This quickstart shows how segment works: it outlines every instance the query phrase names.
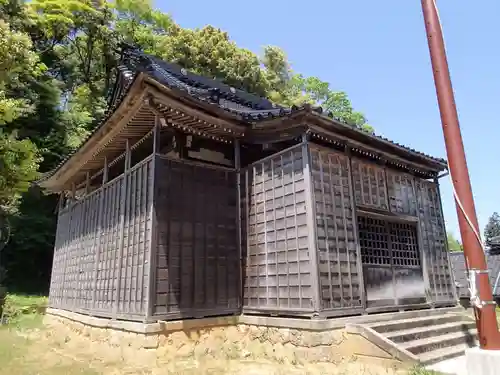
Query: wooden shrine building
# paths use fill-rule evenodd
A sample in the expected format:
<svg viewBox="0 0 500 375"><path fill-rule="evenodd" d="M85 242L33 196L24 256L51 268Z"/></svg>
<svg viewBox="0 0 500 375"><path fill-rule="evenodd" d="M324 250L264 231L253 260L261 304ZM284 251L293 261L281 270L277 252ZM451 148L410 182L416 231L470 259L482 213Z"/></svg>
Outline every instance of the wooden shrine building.
<svg viewBox="0 0 500 375"><path fill-rule="evenodd" d="M77 151L41 180L40 186L61 195L50 292L50 307L89 315L144 322L242 313L305 317L328 317L405 309L456 305L456 293L450 265L437 176L448 166L445 162L332 119L318 107L282 108L265 99L190 72L131 48L124 55L107 116Z"/></svg>

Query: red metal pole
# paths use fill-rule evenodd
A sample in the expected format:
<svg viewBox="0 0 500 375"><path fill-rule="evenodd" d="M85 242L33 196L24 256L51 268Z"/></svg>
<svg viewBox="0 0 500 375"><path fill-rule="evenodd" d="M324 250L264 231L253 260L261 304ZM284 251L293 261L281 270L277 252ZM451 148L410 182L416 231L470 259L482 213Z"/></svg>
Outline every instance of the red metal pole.
<svg viewBox="0 0 500 375"><path fill-rule="evenodd" d="M484 302L482 308L475 307L477 328L481 349L500 350L500 334L498 329L492 292L487 271L487 266L479 234L479 229L465 154L454 96L449 71L440 21L435 0L421 0L433 71L445 142L450 172L455 193L455 200L460 230L464 248L464 253L469 270L477 271L477 285L480 301Z"/></svg>

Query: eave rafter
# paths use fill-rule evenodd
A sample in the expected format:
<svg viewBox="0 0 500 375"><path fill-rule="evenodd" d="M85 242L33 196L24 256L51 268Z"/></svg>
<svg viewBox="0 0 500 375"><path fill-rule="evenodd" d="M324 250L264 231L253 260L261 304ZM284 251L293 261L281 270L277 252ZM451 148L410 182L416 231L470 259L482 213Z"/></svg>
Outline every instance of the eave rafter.
<svg viewBox="0 0 500 375"><path fill-rule="evenodd" d="M326 124L324 118L317 122L318 117L314 115L309 115L307 113L297 114L292 118L282 119L275 119L265 123L255 124L245 137L257 141L261 139L274 139L278 140L287 138L291 134L300 129L310 135L311 140L330 144L337 148L349 150L353 155L371 159L420 176L428 178L435 177L439 171L445 169L445 164L429 158L419 157L420 161L411 160L400 156L394 153L389 152L370 144L358 141L340 133L329 124Z"/></svg>
<svg viewBox="0 0 500 375"><path fill-rule="evenodd" d="M202 137L225 143L232 143L234 138L241 137L242 132L238 132L230 128L221 128L217 125L201 118L201 116L196 116L191 114L187 114L173 105L168 105L154 97L150 97L148 102L151 109L154 113L160 117L161 125L164 127L168 127L179 130L183 133Z"/></svg>
<svg viewBox="0 0 500 375"><path fill-rule="evenodd" d="M309 126L309 130L313 139L332 144L338 147L349 149L352 154L371 159L406 171L417 175L431 178L437 176L438 170L442 170L442 168L436 167L435 168L419 163L402 158L398 156L378 149L331 132L316 126Z"/></svg>
<svg viewBox="0 0 500 375"><path fill-rule="evenodd" d="M161 126L176 129L186 134L191 134L224 143L232 143L235 138L243 137L246 127L237 120L220 118L203 110L185 103L179 98L171 96L172 90L160 85L166 92L159 91L158 85L150 85L150 81L140 78L134 83L134 87L128 94L124 102L108 122L102 125L100 131L89 139L88 144L65 162L55 174L42 184L49 189L58 191L71 189L73 185L81 185L89 172L93 179L102 173L103 164L107 161L111 167L122 158L126 145L127 139L133 144L149 133L154 126L154 118L159 115Z"/></svg>
<svg viewBox="0 0 500 375"><path fill-rule="evenodd" d="M226 135L232 138L243 136L248 126L242 121L240 117L225 111L216 105L210 105L205 103L201 103L188 96L183 92L169 88L153 80L148 80L149 87L148 89L154 101L155 105L161 105L167 108L182 114L186 117L192 117L194 126L200 123L207 124L211 124L216 133L222 135Z"/></svg>

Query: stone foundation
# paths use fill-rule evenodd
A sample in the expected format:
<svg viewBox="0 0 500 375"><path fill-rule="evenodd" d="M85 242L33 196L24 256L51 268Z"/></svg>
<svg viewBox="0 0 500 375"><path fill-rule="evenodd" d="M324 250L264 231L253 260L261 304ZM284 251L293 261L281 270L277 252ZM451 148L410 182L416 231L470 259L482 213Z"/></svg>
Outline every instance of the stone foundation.
<svg viewBox="0 0 500 375"><path fill-rule="evenodd" d="M367 361L371 364L377 364L384 367L401 368L407 366L393 357L390 353L360 335L349 333L343 328L321 330L275 327L246 324L245 317L226 317L170 322L160 322L152 324L125 322L96 318L60 310L48 309L44 322L57 335L77 335L85 337L91 341L105 343L112 346L140 350L154 351L157 357L167 360L171 359L175 361L193 359L219 358L242 360L263 360L292 365L305 365L313 363L345 363L353 361Z"/></svg>

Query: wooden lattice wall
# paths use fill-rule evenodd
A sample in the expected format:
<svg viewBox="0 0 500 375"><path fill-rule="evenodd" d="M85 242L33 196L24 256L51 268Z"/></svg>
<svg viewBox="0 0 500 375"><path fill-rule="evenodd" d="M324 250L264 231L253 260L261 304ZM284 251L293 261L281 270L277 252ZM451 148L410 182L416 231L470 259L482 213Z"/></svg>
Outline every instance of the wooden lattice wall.
<svg viewBox="0 0 500 375"><path fill-rule="evenodd" d="M316 225L316 246L318 253L318 260L321 304L322 310L329 310L354 309L362 307L362 297L363 281L361 273L361 260L357 250L355 214L352 196L351 171L348 155L328 149L310 145L311 168Z"/></svg>
<svg viewBox="0 0 500 375"><path fill-rule="evenodd" d="M103 186L60 210L56 239L49 305L53 307L100 316L143 321L234 314L241 312L303 316L334 316L361 313L366 307L366 274L367 258L362 259L360 242L372 239L361 235L360 216L371 210L377 215L395 215L414 224L389 224L387 231L393 238L393 260L401 256L401 268L407 268L404 251L411 245L412 253L421 253L415 268L422 266L426 301L432 304L448 304L454 300L454 286L446 248L446 236L437 184L390 168L380 161L375 162L310 143L303 143L243 167L238 179L237 169L183 160L173 160L158 155L150 156ZM394 270L395 278L403 277L400 270Z"/></svg>
<svg viewBox="0 0 500 375"><path fill-rule="evenodd" d="M243 176L246 206L242 210L245 217L243 221L246 225L245 272L244 301L244 309L249 312L254 311L276 311L293 314L309 313L314 311L315 296L314 291L316 284L311 260L310 241L312 234L308 231L307 216L312 214L307 212L307 199L309 192L306 188L306 182L304 170L305 162L303 147L299 145L252 164L243 171Z"/></svg>
<svg viewBox="0 0 500 375"><path fill-rule="evenodd" d="M339 151L309 143L299 145L253 163L242 171L242 228L245 258L243 311L253 313L304 316L333 316L354 314L368 309L366 290L368 281L372 290L383 287L383 272L388 273L395 297L373 308L391 309L401 304L454 304L453 283L446 250L446 238L437 184L392 168L381 160L374 161ZM381 252L373 248L375 242L381 242L385 238L386 242L381 249L386 249L391 258L387 269L368 262L369 252L380 256ZM385 232L371 235L361 223L362 215L371 213L380 219ZM365 259L361 255L360 236L365 242ZM413 294L404 289L411 283L418 291Z"/></svg>
<svg viewBox="0 0 500 375"><path fill-rule="evenodd" d="M107 317L113 317L137 320L144 320L147 312L149 281L149 258L151 249L152 227L153 181L152 157L149 157L118 177L80 199L72 202L59 212L50 294L50 303L52 307Z"/></svg>
<svg viewBox="0 0 500 375"><path fill-rule="evenodd" d="M172 160L159 157L156 164L156 184L155 202L157 226L156 240L157 244L155 290L153 316L165 319L173 319L239 313L241 308L240 259L238 240L236 173L234 169Z"/></svg>

